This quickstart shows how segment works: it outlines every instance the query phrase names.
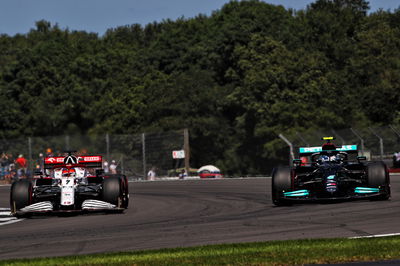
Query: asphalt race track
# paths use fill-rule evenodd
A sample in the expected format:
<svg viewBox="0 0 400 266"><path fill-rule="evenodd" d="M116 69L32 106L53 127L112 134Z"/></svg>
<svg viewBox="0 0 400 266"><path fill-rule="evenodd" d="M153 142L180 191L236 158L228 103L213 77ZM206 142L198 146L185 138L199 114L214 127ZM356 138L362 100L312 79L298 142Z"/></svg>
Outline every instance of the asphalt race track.
<svg viewBox="0 0 400 266"><path fill-rule="evenodd" d="M276 207L271 203L270 188L271 178L176 181L162 181L130 183L130 208L123 214L91 214L68 216L41 216L17 221L13 220L5 222L4 218L0 218L0 259L30 257L41 257L149 249L203 245L207 244L312 238L349 237L400 233L400 176L391 176L392 198L388 201L355 201L351 202L304 204L287 207ZM0 186L0 210L8 209L9 186Z"/></svg>

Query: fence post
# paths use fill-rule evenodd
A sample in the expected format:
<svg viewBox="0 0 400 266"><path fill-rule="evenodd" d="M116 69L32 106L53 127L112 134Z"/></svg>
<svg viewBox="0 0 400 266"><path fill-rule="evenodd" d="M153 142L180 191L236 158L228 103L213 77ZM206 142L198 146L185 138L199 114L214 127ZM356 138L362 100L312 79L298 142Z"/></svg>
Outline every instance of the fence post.
<svg viewBox="0 0 400 266"><path fill-rule="evenodd" d="M390 129L396 134L398 138L400 138L400 134L398 130L394 126L390 125L389 124ZM397 144L399 141L399 139L397 139Z"/></svg>
<svg viewBox="0 0 400 266"><path fill-rule="evenodd" d="M122 154L121 157L121 173L124 174L125 174L124 165L124 158Z"/></svg>
<svg viewBox="0 0 400 266"><path fill-rule="evenodd" d="M289 160L289 165L292 166L294 158L294 152L293 145L286 137L281 134L279 134L279 137L288 145L290 149Z"/></svg>
<svg viewBox="0 0 400 266"><path fill-rule="evenodd" d="M368 128L373 134L374 135L379 139L380 145L380 157L382 161L383 159L384 152L383 147L383 139L377 134L371 129L373 128L368 127Z"/></svg>
<svg viewBox="0 0 400 266"><path fill-rule="evenodd" d="M189 138L189 132L187 128L185 129L184 130L184 143L185 163L185 169L188 176L189 176L190 168L190 155Z"/></svg>
<svg viewBox="0 0 400 266"><path fill-rule="evenodd" d="M142 152L143 168L143 179L145 180L147 178L146 173L146 152L145 137L145 133L142 133Z"/></svg>
<svg viewBox="0 0 400 266"><path fill-rule="evenodd" d="M109 151L110 146L109 135L107 132L105 137L106 143L106 159L109 164L110 162L110 149Z"/></svg>
<svg viewBox="0 0 400 266"><path fill-rule="evenodd" d="M31 177L33 176L33 169L32 164L33 166L32 155L32 146L31 137L28 137L28 154L29 162L28 166L30 178Z"/></svg>
<svg viewBox="0 0 400 266"><path fill-rule="evenodd" d="M350 129L355 136L361 141L361 154L363 157L364 153L364 147L365 149L364 145L364 141L362 137L352 128L350 128Z"/></svg>

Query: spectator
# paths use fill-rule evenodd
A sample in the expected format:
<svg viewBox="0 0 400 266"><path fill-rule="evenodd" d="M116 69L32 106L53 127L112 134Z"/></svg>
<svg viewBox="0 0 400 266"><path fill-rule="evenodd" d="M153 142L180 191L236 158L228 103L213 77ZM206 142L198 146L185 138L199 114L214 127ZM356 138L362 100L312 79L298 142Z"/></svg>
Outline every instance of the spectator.
<svg viewBox="0 0 400 266"><path fill-rule="evenodd" d="M184 169L182 169L179 175L179 179L184 179L187 175L186 170Z"/></svg>
<svg viewBox="0 0 400 266"><path fill-rule="evenodd" d="M4 153L3 152L0 158L0 162L1 174L0 178L2 178L2 180L8 171L8 159L6 154Z"/></svg>
<svg viewBox="0 0 400 266"><path fill-rule="evenodd" d="M15 165L13 164L11 165L10 166L10 172L8 176L9 181L14 181L18 180L18 176L17 171L15 168Z"/></svg>
<svg viewBox="0 0 400 266"><path fill-rule="evenodd" d="M109 167L109 170L111 174L117 174L117 165L115 161L116 160L112 160L112 161Z"/></svg>
<svg viewBox="0 0 400 266"><path fill-rule="evenodd" d="M42 152L41 154L40 152L39 157L36 163L36 170L43 172L44 170L44 157Z"/></svg>
<svg viewBox="0 0 400 266"><path fill-rule="evenodd" d="M396 168L400 168L400 152L395 152L393 156L393 167Z"/></svg>
<svg viewBox="0 0 400 266"><path fill-rule="evenodd" d="M18 178L19 178L25 175L27 167L27 161L23 156L21 153L15 161L15 163L17 170L17 174Z"/></svg>
<svg viewBox="0 0 400 266"><path fill-rule="evenodd" d="M105 160L103 163L103 168L105 173L108 173L109 171L109 165L107 161Z"/></svg>
<svg viewBox="0 0 400 266"><path fill-rule="evenodd" d="M11 167L14 167L15 166L13 157L12 153L10 153L7 155L8 161L8 165L9 171L11 171Z"/></svg>
<svg viewBox="0 0 400 266"><path fill-rule="evenodd" d="M156 174L155 169L153 166L148 173L147 176L149 181L150 180L155 180Z"/></svg>
<svg viewBox="0 0 400 266"><path fill-rule="evenodd" d="M49 157L53 157L54 156L53 152L51 148L47 148L46 152L46 156Z"/></svg>

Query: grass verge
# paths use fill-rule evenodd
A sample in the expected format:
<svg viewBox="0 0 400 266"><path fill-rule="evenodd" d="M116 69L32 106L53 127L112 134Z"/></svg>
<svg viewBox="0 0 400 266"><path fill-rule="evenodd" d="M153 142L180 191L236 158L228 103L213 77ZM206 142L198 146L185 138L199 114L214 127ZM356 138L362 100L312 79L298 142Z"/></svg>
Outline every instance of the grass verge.
<svg viewBox="0 0 400 266"><path fill-rule="evenodd" d="M5 260L0 261L0 265L178 265L251 265L283 265L306 264L335 263L362 261L393 260L400 259L400 236L395 237L350 239L322 239L306 240L276 241L253 243L235 244L213 245L189 248L182 248L129 252L60 257L46 258Z"/></svg>

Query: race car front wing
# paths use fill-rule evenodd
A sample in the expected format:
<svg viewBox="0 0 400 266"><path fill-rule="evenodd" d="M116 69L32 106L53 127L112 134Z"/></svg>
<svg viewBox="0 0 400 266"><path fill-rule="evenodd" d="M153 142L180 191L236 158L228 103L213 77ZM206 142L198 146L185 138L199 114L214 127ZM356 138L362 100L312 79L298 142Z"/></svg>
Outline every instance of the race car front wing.
<svg viewBox="0 0 400 266"><path fill-rule="evenodd" d="M27 214L54 213L76 212L89 211L104 211L111 210L120 211L125 210L120 208L113 204L106 202L98 200L89 199L82 202L81 209L58 209L54 210L53 204L49 201L45 201L32 204L18 210L14 215L18 216Z"/></svg>
<svg viewBox="0 0 400 266"><path fill-rule="evenodd" d="M381 188L361 187L356 187L353 192L345 196L335 196L334 194L325 196L323 197L319 197L314 194L310 190L304 189L292 191L287 191L282 193L282 199L292 201L305 201L328 200L333 200L354 199L371 198L380 196L385 193Z"/></svg>

